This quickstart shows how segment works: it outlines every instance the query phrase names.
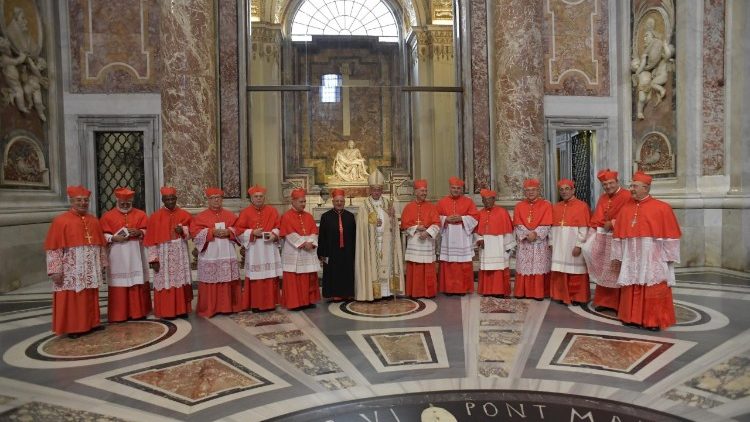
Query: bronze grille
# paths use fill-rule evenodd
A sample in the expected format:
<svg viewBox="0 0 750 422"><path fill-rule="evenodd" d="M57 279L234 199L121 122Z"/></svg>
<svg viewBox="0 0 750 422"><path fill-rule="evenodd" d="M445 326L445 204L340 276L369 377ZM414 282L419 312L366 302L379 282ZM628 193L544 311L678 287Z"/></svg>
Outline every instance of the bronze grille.
<svg viewBox="0 0 750 422"><path fill-rule="evenodd" d="M114 190L119 186L128 187L136 192L133 204L134 208L145 209L144 144L144 133L140 131L118 132L100 132L95 132L97 180L98 216L115 206Z"/></svg>
<svg viewBox="0 0 750 422"><path fill-rule="evenodd" d="M575 197L585 202L591 206L591 187L590 183L591 163L591 133L588 131L582 131L571 137L572 155L572 175L575 185Z"/></svg>

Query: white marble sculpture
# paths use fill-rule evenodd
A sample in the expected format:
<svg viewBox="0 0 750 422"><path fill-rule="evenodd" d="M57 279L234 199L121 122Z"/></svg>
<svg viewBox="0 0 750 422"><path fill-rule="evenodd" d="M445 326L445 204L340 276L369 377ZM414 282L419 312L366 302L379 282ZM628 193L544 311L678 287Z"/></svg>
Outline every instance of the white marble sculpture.
<svg viewBox="0 0 750 422"><path fill-rule="evenodd" d="M3 102L7 104L14 104L21 112L25 113L29 112L25 102L25 97L19 70L17 66L25 62L27 58L25 54L21 53L14 57L8 39L4 37L0 37L0 65L7 88L4 88L2 94Z"/></svg>
<svg viewBox="0 0 750 422"><path fill-rule="evenodd" d="M27 66L23 68L26 72L22 74L23 88L25 98L25 102L29 108L34 107L41 121L46 122L45 107L42 98L42 87L49 88L49 82L48 78L44 77L42 73L46 68L46 61L41 57L37 59L36 64L30 56L27 60Z"/></svg>
<svg viewBox="0 0 750 422"><path fill-rule="evenodd" d="M339 180L346 182L359 182L366 181L369 174L367 170L367 165L366 160L362 155L359 149L355 147L354 141L348 141L348 147L338 151L336 154L333 164L334 177Z"/></svg>
<svg viewBox="0 0 750 422"><path fill-rule="evenodd" d="M666 93L665 85L668 79L674 48L665 41L660 38L654 29L655 21L650 18L645 20L645 29L643 37L643 47L639 57L634 57L631 63L633 84L637 89L637 116L639 120L645 119L644 106L654 98L657 106L662 100Z"/></svg>

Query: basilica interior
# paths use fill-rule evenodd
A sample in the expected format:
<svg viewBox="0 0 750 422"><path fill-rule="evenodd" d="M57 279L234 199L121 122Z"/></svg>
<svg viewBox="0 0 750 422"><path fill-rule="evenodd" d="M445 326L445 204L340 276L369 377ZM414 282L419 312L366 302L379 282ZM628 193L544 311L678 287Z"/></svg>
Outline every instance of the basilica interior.
<svg viewBox="0 0 750 422"><path fill-rule="evenodd" d="M642 421L750 421L750 318L743 305L750 295L750 122L742 111L750 109L750 1L733 0L0 0L0 355L0 420L484 421L489 420ZM345 189L347 209L355 210L368 193L367 176L379 170L398 212L412 199L414 179L427 179L431 202L447 194L451 175L465 180L465 193L480 206L479 190L495 189L500 205L512 211L527 177L541 180L544 198L557 202L555 182L564 177L575 181L575 196L593 206L603 191L595 175L602 169L616 170L624 187L637 170L653 176L651 195L672 205L682 231L674 299L678 324L656 333L622 325L610 311L525 299L442 295L429 299L394 298L372 302L326 302L302 311L243 312L207 318L148 319L115 324L80 338L57 337L50 331L52 297L43 244L52 219L69 208L66 186L85 185L92 191L90 213L99 216L114 205L114 188L125 185L136 191L134 205L150 214L160 207L159 187L169 184L178 190L178 205L195 214L206 207L204 188L214 185L224 190L224 207L237 212L248 205L248 186L265 186L267 203L286 211L292 189L306 189L308 210L317 219L331 207L330 190ZM107 285L100 288L100 307L106 316Z"/></svg>

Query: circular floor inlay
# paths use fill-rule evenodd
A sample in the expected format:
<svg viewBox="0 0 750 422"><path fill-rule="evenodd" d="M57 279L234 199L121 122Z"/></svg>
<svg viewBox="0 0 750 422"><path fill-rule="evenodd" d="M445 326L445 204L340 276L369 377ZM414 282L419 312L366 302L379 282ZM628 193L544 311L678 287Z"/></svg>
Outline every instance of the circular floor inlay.
<svg viewBox="0 0 750 422"><path fill-rule="evenodd" d="M163 321L132 321L127 323L106 325L100 330L75 339L64 336L56 336L42 342L37 349L40 355L50 358L71 358L82 359L118 353L147 345L161 338L172 334L175 330L174 323Z"/></svg>
<svg viewBox="0 0 750 422"><path fill-rule="evenodd" d="M723 327L729 323L729 319L722 313L710 308L693 303L679 300L674 300L675 313L677 322L674 326L668 328L667 331L702 331L711 330ZM586 318L610 324L617 325L621 324L615 311L609 309L598 311L594 307L593 302L590 302L583 307L573 306L568 307L571 311Z"/></svg>
<svg viewBox="0 0 750 422"><path fill-rule="evenodd" d="M4 361L10 365L29 368L60 368L90 365L116 361L148 353L171 345L185 337L191 330L190 322L180 319L169 321L157 319L151 319L115 324L104 324L101 329L76 338L69 338L65 336L57 336L49 332L45 332L27 339L9 348L3 356Z"/></svg>
<svg viewBox="0 0 750 422"><path fill-rule="evenodd" d="M395 299L384 299L371 302L365 302L351 301L329 304L329 310L332 314L342 318L357 320L380 321L388 321L409 319L422 317L431 313L436 309L436 305L432 300L423 299L397 298Z"/></svg>
<svg viewBox="0 0 750 422"><path fill-rule="evenodd" d="M277 422L315 422L322 421L350 422L367 420L424 422L441 421L504 421L521 420L525 422L550 421L653 421L666 422L687 421L680 417L628 403L569 394L535 391L507 390L462 390L404 394L396 396L384 396L330 404L274 418L267 420Z"/></svg>

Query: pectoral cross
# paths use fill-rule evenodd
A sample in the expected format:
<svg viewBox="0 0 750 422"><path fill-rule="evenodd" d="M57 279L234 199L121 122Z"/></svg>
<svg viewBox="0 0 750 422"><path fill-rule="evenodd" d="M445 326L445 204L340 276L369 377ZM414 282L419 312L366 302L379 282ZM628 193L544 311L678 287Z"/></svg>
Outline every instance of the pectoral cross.
<svg viewBox="0 0 750 422"><path fill-rule="evenodd" d="M86 238L88 243L91 244L92 236L87 232L85 236L83 237Z"/></svg>
<svg viewBox="0 0 750 422"><path fill-rule="evenodd" d="M350 104L349 87L364 86L370 86L370 80L360 80L350 79L351 70L348 63L343 63L340 68L340 71L342 75L342 135L346 137L350 136Z"/></svg>
<svg viewBox="0 0 750 422"><path fill-rule="evenodd" d="M532 213L529 213L528 217L527 218L527 222L530 223L532 222L533 216L532 218Z"/></svg>
<svg viewBox="0 0 750 422"><path fill-rule="evenodd" d="M637 218L640 204L640 202L636 204L636 210L631 223L631 227L633 227L635 226L637 222Z"/></svg>

